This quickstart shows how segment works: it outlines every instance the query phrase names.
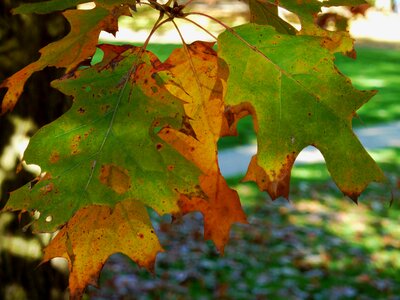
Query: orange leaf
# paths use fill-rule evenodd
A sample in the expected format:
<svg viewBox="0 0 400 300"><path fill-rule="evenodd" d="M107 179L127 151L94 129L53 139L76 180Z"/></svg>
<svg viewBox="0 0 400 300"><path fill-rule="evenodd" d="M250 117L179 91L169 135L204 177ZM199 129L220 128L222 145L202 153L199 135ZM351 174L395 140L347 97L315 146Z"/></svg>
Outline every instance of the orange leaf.
<svg viewBox="0 0 400 300"><path fill-rule="evenodd" d="M171 73L174 81L167 82L166 87L174 95L186 102L184 106L187 117L185 128L180 131L167 128L160 131L159 136L164 140L169 143L185 157L199 167L203 174L200 178L200 186L205 194L205 198L181 196L180 206L183 212L199 211L204 215L205 225L205 239L212 239L222 254L229 237L229 231L232 224L237 222L246 223L246 218L241 206L238 194L228 186L219 169L217 153L217 142L223 131L227 126L227 122L224 117L223 88L221 77L227 77L227 69L218 68L216 52L212 49L213 43L197 42L187 46L186 51L184 48L175 50L164 64L160 68Z"/></svg>
<svg viewBox="0 0 400 300"><path fill-rule="evenodd" d="M140 202L130 199L117 203L113 210L107 206L94 205L79 210L61 230L45 250L44 262L56 257L65 257L68 261L70 273L69 284L71 299L80 299L87 285L96 285L99 274L108 257L115 253L122 253L127 255L140 266L152 270L157 253L163 251L153 229L145 207Z"/></svg>
<svg viewBox="0 0 400 300"><path fill-rule="evenodd" d="M114 8L111 7L107 9L102 7L97 7L91 10L73 10L65 11L63 14L67 19L71 27L70 33L62 39L46 46L40 50L41 56L38 60L30 64L7 79L0 85L0 88L9 88L2 102L1 114L11 111L14 107L23 91L26 82L34 72L40 71L49 66L53 66L61 68L66 68L66 73L74 69L82 62L90 58L95 52L101 30L105 30L114 34L118 29L118 17L122 15L128 15L129 11L127 7L118 5Z"/></svg>

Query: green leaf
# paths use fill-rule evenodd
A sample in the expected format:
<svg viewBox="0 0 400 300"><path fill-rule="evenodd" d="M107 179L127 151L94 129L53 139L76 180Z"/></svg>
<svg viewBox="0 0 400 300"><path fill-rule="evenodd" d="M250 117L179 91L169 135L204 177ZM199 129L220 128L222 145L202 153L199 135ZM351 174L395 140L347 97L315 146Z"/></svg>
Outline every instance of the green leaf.
<svg viewBox="0 0 400 300"><path fill-rule="evenodd" d="M248 44L242 42L235 36L228 32L221 34L218 40L219 56L229 64L230 74L227 84L226 104L233 107L233 111L239 113L247 110L253 114L258 142L258 152L251 162L246 179L256 181L261 189L268 191L272 198L283 196L288 197L291 168L299 152L308 145L313 145L321 151L326 161L328 169L339 188L354 200L370 182L384 179L382 172L365 150L352 131L351 121L356 111L374 95L375 91L359 91L352 86L350 81L337 70L333 62L334 56L320 45L323 39L309 36L294 36L278 34L272 27L252 24L247 24L234 29Z"/></svg>
<svg viewBox="0 0 400 300"><path fill-rule="evenodd" d="M56 121L40 129L31 140L24 157L27 162L40 165L43 173L38 182L31 188L32 183L27 185L12 193L5 209L12 210L40 211L35 230L40 231L53 231L70 219L78 209L95 204L113 206L117 203L128 198L137 200L161 214L179 212L177 201L182 194L194 195L197 191L198 178L201 172L156 135L155 129L167 126L180 127L183 117L183 109L181 101L170 94L156 74L155 66L161 64L155 56L149 53L143 54L143 58L138 57L139 50L135 47L119 55L114 53L115 47L105 47L105 54L115 57L106 65L101 64L74 73L53 83L56 88L75 99L72 108Z"/></svg>
<svg viewBox="0 0 400 300"><path fill-rule="evenodd" d="M329 0L325 1L313 0L306 1L292 0L287 0L273 1L269 0L265 1L273 5L277 5L282 7L294 13L299 17L302 26L301 33L308 35L316 35L317 33L328 32L318 27L318 26L315 22L315 18L317 14L321 12L321 7L342 6L354 6L363 4L367 3L363 0Z"/></svg>
<svg viewBox="0 0 400 300"><path fill-rule="evenodd" d="M323 46L333 52L342 52L353 58L355 54L353 45L353 41L348 32L344 31L328 31L318 26L316 19L321 10L322 7L339 6L344 6L365 4L366 2L362 0L330 0L324 1L312 0L308 1L288 0L273 1L271 0L249 0L250 9L251 13L256 20L255 23L263 25L270 25L275 27L278 32L288 34L308 35L315 36L325 37ZM295 14L298 16L301 24L301 30L298 32L288 26L286 22L279 18L277 14L277 6L282 7Z"/></svg>
<svg viewBox="0 0 400 300"><path fill-rule="evenodd" d="M297 30L291 25L278 16L278 7L274 4L270 3L266 0L249 0L250 15L250 19L252 23L263 25L270 25L274 27L278 32L288 34L296 34Z"/></svg>

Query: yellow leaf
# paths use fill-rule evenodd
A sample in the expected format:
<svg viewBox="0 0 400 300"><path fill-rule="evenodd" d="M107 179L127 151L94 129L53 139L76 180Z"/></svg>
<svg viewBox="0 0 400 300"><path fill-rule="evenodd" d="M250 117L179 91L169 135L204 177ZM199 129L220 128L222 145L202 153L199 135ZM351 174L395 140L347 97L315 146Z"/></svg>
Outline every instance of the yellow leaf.
<svg viewBox="0 0 400 300"><path fill-rule="evenodd" d="M157 253L163 251L152 226L145 207L139 202L132 199L128 199L117 204L113 210L108 206L94 205L79 210L61 230L45 250L44 262L56 257L65 257L68 261L70 273L69 284L71 299L80 299L87 285L96 285L99 274L108 257L115 253L122 253L127 255L140 266L152 270Z"/></svg>
<svg viewBox="0 0 400 300"><path fill-rule="evenodd" d="M227 122L224 117L223 86L220 78L227 77L227 69L219 68L216 53L212 48L213 43L196 42L186 47L175 50L164 64L164 69L172 74L173 81L167 82L166 87L171 93L185 102L184 107L187 117L186 130L177 131L169 128L160 131L159 136L175 148L185 157L199 167L203 174L200 178L200 186L205 195L205 198L181 196L180 206L183 213L194 211L199 211L204 215L205 225L205 238L212 240L222 254L229 237L229 231L232 224L237 222L246 223L246 218L241 206L238 194L228 186L219 169L217 153L217 142L227 126Z"/></svg>

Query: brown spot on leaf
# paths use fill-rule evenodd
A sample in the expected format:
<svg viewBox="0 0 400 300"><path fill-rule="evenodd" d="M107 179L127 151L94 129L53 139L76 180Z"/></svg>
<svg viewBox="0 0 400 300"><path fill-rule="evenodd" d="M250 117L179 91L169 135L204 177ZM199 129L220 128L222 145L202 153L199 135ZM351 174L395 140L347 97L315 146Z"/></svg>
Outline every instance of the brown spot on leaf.
<svg viewBox="0 0 400 300"><path fill-rule="evenodd" d="M79 114L83 115L86 111L83 107L81 107L77 110Z"/></svg>
<svg viewBox="0 0 400 300"><path fill-rule="evenodd" d="M55 151L54 150L51 154L49 159L50 163L52 163L53 164L58 162L60 158L60 156L59 152Z"/></svg>
<svg viewBox="0 0 400 300"><path fill-rule="evenodd" d="M49 193L53 190L54 186L53 183L50 183L46 185L41 188L40 189L40 190L43 196L44 195L45 195Z"/></svg>
<svg viewBox="0 0 400 300"><path fill-rule="evenodd" d="M164 146L160 143L159 142L156 146L157 150L159 150L160 151L163 147Z"/></svg>
<svg viewBox="0 0 400 300"><path fill-rule="evenodd" d="M94 128L90 128L87 132L84 133L84 139L88 138L88 137L94 130Z"/></svg>
<svg viewBox="0 0 400 300"><path fill-rule="evenodd" d="M102 113L107 113L110 108L110 105L108 104L104 104L100 106L100 109Z"/></svg>
<svg viewBox="0 0 400 300"><path fill-rule="evenodd" d="M191 136L195 138L197 138L196 133L192 126L190 122L190 117L189 119L186 115L185 117L184 115L182 123L182 127L179 131L189 136Z"/></svg>
<svg viewBox="0 0 400 300"><path fill-rule="evenodd" d="M78 154L79 152L79 145L82 138L81 135L77 135L73 137L71 147L71 154L74 155Z"/></svg>
<svg viewBox="0 0 400 300"><path fill-rule="evenodd" d="M111 164L101 165L101 168L99 178L100 182L105 185L109 187L119 194L123 194L129 190L131 184L131 180L129 174L127 170L121 167Z"/></svg>

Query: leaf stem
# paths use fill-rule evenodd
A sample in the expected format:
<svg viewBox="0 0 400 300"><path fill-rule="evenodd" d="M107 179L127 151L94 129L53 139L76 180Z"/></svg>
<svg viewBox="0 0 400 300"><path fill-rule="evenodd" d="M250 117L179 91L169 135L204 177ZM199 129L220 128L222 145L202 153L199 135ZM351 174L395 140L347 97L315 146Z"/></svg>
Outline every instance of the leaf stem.
<svg viewBox="0 0 400 300"><path fill-rule="evenodd" d="M161 22L163 16L160 12L160 15L158 19L154 25L150 33L140 51L138 54L138 58L136 61L129 70L127 74L126 79L118 97L117 103L110 121L110 124L106 132L105 136L101 145L99 149L99 153L102 150L110 132L115 119L117 110L122 99L122 96L125 91L127 84L129 81L131 74L134 72L138 65L137 63L141 58L152 36L157 29L168 21L168 19Z"/></svg>
<svg viewBox="0 0 400 300"><path fill-rule="evenodd" d="M142 47L143 51L143 53L146 49L149 43L152 36L156 31L157 30L163 25L168 22L172 20L171 18L166 19L161 22L162 18L164 17L162 13L160 13L160 15L158 19L152 29Z"/></svg>
<svg viewBox="0 0 400 300"><path fill-rule="evenodd" d="M146 49L146 48L149 43L152 36L156 31L158 29L164 24L171 19L167 19L161 22L164 16L162 12L160 12L160 16L155 23L145 42L138 53L137 58L135 62L129 70L126 77L125 81L121 89L113 112L107 130L105 134L102 142L97 152L94 156L95 156L101 152L109 136L115 120L117 112L123 97L122 97L125 91L131 75L135 72L139 62ZM87 189L92 179L96 166L96 159L92 164L91 169L87 183L85 187L85 192Z"/></svg>
<svg viewBox="0 0 400 300"><path fill-rule="evenodd" d="M184 5L183 3L183 7L185 7L193 2L195 0L188 0Z"/></svg>
<svg viewBox="0 0 400 300"><path fill-rule="evenodd" d="M190 15L200 15L208 18L221 25L222 26L229 32L234 36L241 41L248 47L259 54L267 60L273 63L268 57L255 46L251 44L234 31L234 29L224 23L216 18L213 17L207 14L199 12L188 12L190 13L186 13L185 16Z"/></svg>
<svg viewBox="0 0 400 300"><path fill-rule="evenodd" d="M182 34L175 21L173 20L171 20L177 31L182 41L184 49L188 57L190 65L198 86L201 98L203 99L203 93L202 86L194 65L192 57L185 41Z"/></svg>

